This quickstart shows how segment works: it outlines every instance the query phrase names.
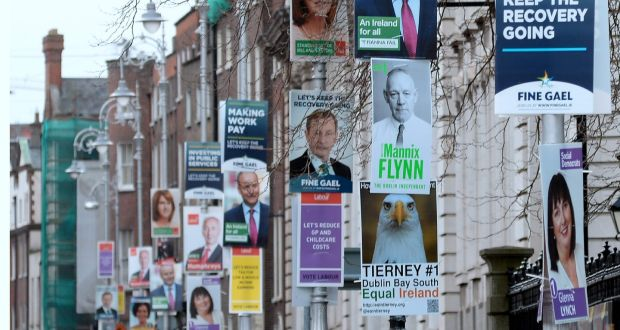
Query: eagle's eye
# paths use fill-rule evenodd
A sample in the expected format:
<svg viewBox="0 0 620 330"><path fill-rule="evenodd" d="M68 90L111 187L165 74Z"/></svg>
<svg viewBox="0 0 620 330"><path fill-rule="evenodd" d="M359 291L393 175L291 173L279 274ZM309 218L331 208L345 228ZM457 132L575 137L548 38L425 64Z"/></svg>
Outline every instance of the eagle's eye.
<svg viewBox="0 0 620 330"><path fill-rule="evenodd" d="M410 210L413 210L414 206L414 203L412 202L407 204L407 208Z"/></svg>
<svg viewBox="0 0 620 330"><path fill-rule="evenodd" d="M384 202L383 205L384 210L389 210L391 207L393 205L389 202Z"/></svg>

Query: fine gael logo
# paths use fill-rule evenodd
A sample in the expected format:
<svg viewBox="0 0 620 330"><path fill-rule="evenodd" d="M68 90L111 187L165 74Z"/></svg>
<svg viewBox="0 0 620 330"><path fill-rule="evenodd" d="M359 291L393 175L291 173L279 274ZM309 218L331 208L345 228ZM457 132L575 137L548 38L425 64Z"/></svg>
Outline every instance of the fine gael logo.
<svg viewBox="0 0 620 330"><path fill-rule="evenodd" d="M545 86L550 87L552 87L551 82L554 78L549 76L546 70L544 71L544 75L541 77L536 78L541 81L541 87Z"/></svg>

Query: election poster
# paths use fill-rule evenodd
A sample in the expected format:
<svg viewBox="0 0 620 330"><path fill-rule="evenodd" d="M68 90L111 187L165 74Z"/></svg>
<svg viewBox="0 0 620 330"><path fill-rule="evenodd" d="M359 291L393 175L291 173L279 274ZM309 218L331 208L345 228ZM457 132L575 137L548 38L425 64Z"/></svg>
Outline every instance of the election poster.
<svg viewBox="0 0 620 330"><path fill-rule="evenodd" d="M186 275L186 281L187 313L187 330L218 330L222 329L225 321L221 306L220 282L220 278L216 276L200 276Z"/></svg>
<svg viewBox="0 0 620 330"><path fill-rule="evenodd" d="M224 202L224 245L229 246L243 246L266 247L268 242L269 232L269 214L270 210L269 201L269 177L267 171L250 171L246 172L224 172L224 191L225 195Z"/></svg>
<svg viewBox="0 0 620 330"><path fill-rule="evenodd" d="M229 99L225 101L225 112L222 118L221 126L224 135L222 171L252 171L262 169L266 169L267 153L268 104L268 101L258 101Z"/></svg>
<svg viewBox="0 0 620 330"><path fill-rule="evenodd" d="M130 247L128 253L128 283L131 288L149 288L150 270L153 258L152 247Z"/></svg>
<svg viewBox="0 0 620 330"><path fill-rule="evenodd" d="M118 300L117 298L118 304L118 314L120 315L124 315L125 313L125 289L124 285L119 285L117 286L118 290Z"/></svg>
<svg viewBox="0 0 620 330"><path fill-rule="evenodd" d="M96 307L95 316L95 320L118 320L118 299L117 301L118 294L118 290L116 285L96 285L95 309Z"/></svg>
<svg viewBox="0 0 620 330"><path fill-rule="evenodd" d="M360 182L360 205L362 238L361 251L361 281L362 313L369 316L386 315L411 315L439 313L439 286L437 244L437 214L435 181L430 182L430 194L419 195L413 194L375 194L370 192L370 182Z"/></svg>
<svg viewBox="0 0 620 330"><path fill-rule="evenodd" d="M341 287L343 283L343 266L344 252L342 222L342 193L301 193L301 205L298 218L300 223L297 227L299 239L295 243L299 245L296 250L298 263L297 286L307 287L320 286L325 287L330 286Z"/></svg>
<svg viewBox="0 0 620 330"><path fill-rule="evenodd" d="M110 279L114 277L114 265L115 241L98 241L97 244L97 279Z"/></svg>
<svg viewBox="0 0 620 330"><path fill-rule="evenodd" d="M221 167L221 148L219 142L185 142L185 166L186 170L184 199L223 199L223 189Z"/></svg>
<svg viewBox="0 0 620 330"><path fill-rule="evenodd" d="M229 291L230 296L229 303L229 312L233 314L244 313L254 313L259 314L263 312L262 299L263 292L261 284L263 280L262 267L262 249L251 247L247 248L237 247L233 247L232 249Z"/></svg>
<svg viewBox="0 0 620 330"><path fill-rule="evenodd" d="M544 246L553 308L556 324L572 322L588 317L588 302L584 255L584 234L583 183L583 156L581 143L570 143L566 144L552 144L540 145L540 159L545 241Z"/></svg>
<svg viewBox="0 0 620 330"><path fill-rule="evenodd" d="M530 1L496 1L497 33L496 49L495 114L539 115L544 114L593 114L593 92L594 4L594 0L574 1L551 1L534 0Z"/></svg>
<svg viewBox="0 0 620 330"><path fill-rule="evenodd" d="M154 264L152 267L152 276L150 282L150 293L152 304L152 308L155 310L182 311L183 307L182 264L170 261L168 262L163 262L160 264Z"/></svg>
<svg viewBox="0 0 620 330"><path fill-rule="evenodd" d="M206 213L201 213L201 207L195 206L184 206L184 236L183 245L185 265L186 272L190 272L217 271L222 270L223 250L223 208L219 206L208 206Z"/></svg>
<svg viewBox="0 0 620 330"><path fill-rule="evenodd" d="M290 61L318 61L322 62L333 61L345 61L349 53L347 6L348 0L311 1L299 0L293 0L291 4L290 17Z"/></svg>
<svg viewBox="0 0 620 330"><path fill-rule="evenodd" d="M180 203L180 193L178 188L169 189L151 188L151 236L154 238L180 237L181 233L181 226L179 213Z"/></svg>
<svg viewBox="0 0 620 330"><path fill-rule="evenodd" d="M131 313L129 319L129 325L131 330L132 329L155 330L155 312L152 310L150 298L146 297L131 297Z"/></svg>
<svg viewBox="0 0 620 330"><path fill-rule="evenodd" d="M356 42L355 53L356 58L368 58L372 57L433 59L437 58L437 1L412 0L388 2L381 0L355 0L355 38Z"/></svg>
<svg viewBox="0 0 620 330"><path fill-rule="evenodd" d="M430 190L432 151L432 124L430 78L430 66L428 61L414 60L373 59L371 65L373 116L371 158L371 193L405 193L428 194Z"/></svg>
<svg viewBox="0 0 620 330"><path fill-rule="evenodd" d="M352 193L352 168L353 150L351 140L353 126L352 109L353 103L340 93L317 90L290 90L290 136L292 143L290 151L290 192L333 192Z"/></svg>

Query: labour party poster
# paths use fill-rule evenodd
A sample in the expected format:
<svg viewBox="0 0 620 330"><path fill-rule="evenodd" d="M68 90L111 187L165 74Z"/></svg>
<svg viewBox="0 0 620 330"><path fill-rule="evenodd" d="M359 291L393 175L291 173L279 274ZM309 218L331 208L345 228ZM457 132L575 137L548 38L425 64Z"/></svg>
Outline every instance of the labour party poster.
<svg viewBox="0 0 620 330"><path fill-rule="evenodd" d="M223 188L221 168L221 148L218 142L208 142L204 143L187 141L185 144L185 162L186 174L185 199L223 199Z"/></svg>
<svg viewBox="0 0 620 330"><path fill-rule="evenodd" d="M262 249L252 247L248 248L232 247L232 264L230 273L229 290L230 297L229 302L229 312L234 314L239 313L262 313L263 309L262 303L263 297L262 285L261 285L263 277L262 272Z"/></svg>
<svg viewBox="0 0 620 330"><path fill-rule="evenodd" d="M371 168L371 193L417 193L428 194L430 189L432 148L430 70L430 62L421 60L393 60L372 58L371 63L373 114Z"/></svg>
<svg viewBox="0 0 620 330"><path fill-rule="evenodd" d="M533 0L529 1L496 1L497 33L496 53L495 110L496 114L587 114L593 112L593 88L594 0L569 1L553 0L548 1Z"/></svg>
<svg viewBox="0 0 620 330"><path fill-rule="evenodd" d="M353 104L339 93L324 91L290 90L290 135L292 143L290 151L290 192L337 192L352 193L351 169L353 154L351 139L354 119L352 109Z"/></svg>
<svg viewBox="0 0 620 330"><path fill-rule="evenodd" d="M222 125L223 129L224 139L223 151L224 159L222 166L222 171L252 171L266 168L267 152L268 101L235 100L229 98L225 103L225 114L221 117L223 121Z"/></svg>
<svg viewBox="0 0 620 330"><path fill-rule="evenodd" d="M439 288L437 254L437 218L435 182L431 182L430 195L392 194L370 194L369 182L360 182L360 206L362 238L361 257L362 261L361 276L362 315L411 315L439 313Z"/></svg>
<svg viewBox="0 0 620 330"><path fill-rule="evenodd" d="M588 306L584 257L584 238L583 227L584 221L583 198L583 158L581 142L570 144L552 144L540 146L541 178L544 216L545 252L551 296L556 323L565 323L583 319L588 317Z"/></svg>

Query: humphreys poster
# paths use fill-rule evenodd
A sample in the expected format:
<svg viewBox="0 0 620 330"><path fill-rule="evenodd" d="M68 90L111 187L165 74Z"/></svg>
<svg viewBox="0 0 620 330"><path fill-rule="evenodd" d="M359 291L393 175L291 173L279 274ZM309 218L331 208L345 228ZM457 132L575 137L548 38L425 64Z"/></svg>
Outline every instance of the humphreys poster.
<svg viewBox="0 0 620 330"><path fill-rule="evenodd" d="M130 247L128 253L128 283L131 288L148 288L150 284L150 270L153 259L152 247L148 246L149 247Z"/></svg>
<svg viewBox="0 0 620 330"><path fill-rule="evenodd" d="M355 0L355 22L356 58L384 57L433 59L437 58L437 1L418 0L398 1L389 2L381 0Z"/></svg>
<svg viewBox="0 0 620 330"><path fill-rule="evenodd" d="M262 269L262 249L251 247L246 248L236 247L232 248L229 295L230 293L229 306L229 312L234 314L241 313L255 313L259 314L263 312L262 300L262 282L263 278Z"/></svg>
<svg viewBox="0 0 620 330"><path fill-rule="evenodd" d="M290 115L290 135L292 143L290 151L290 192L341 192L348 193L352 192L351 169L353 154L351 139L353 126L352 110L352 102L348 101L341 93L316 90L291 90L289 100L291 108Z"/></svg>
<svg viewBox="0 0 620 330"><path fill-rule="evenodd" d="M221 117L223 121L223 131L224 137L223 154L224 158L222 166L222 171L250 171L266 168L267 152L268 105L268 101L235 100L229 98L225 103L225 114Z"/></svg>
<svg viewBox="0 0 620 330"><path fill-rule="evenodd" d="M327 0L317 1L293 0L291 4L290 17L290 61L345 61L349 53L347 7L348 0Z"/></svg>
<svg viewBox="0 0 620 330"><path fill-rule="evenodd" d="M586 288L586 277L584 259L584 236L583 229L584 221L583 198L583 156L581 143L571 143L569 144L556 144L540 145L541 179L544 216L545 252L553 307L556 323L564 323L571 322L588 317L588 304Z"/></svg>
<svg viewBox="0 0 620 330"><path fill-rule="evenodd" d="M186 272L190 272L217 271L222 270L223 250L223 208L219 206L208 206L206 213L201 213L201 207L197 206L184 206L184 236L183 245L185 265Z"/></svg>
<svg viewBox="0 0 620 330"><path fill-rule="evenodd" d="M431 144L432 139L431 112L430 68L429 61L377 59L373 58L371 62L372 72L372 91L373 111L371 169L371 193L414 193L429 194L430 188L432 151Z"/></svg>
<svg viewBox="0 0 620 330"><path fill-rule="evenodd" d="M551 1L534 0L530 1L496 1L497 32L496 53L495 114L584 114L593 113L593 63L594 31L594 0L570 1L549 0Z"/></svg>
<svg viewBox="0 0 620 330"><path fill-rule="evenodd" d="M220 278L217 276L193 276L187 275L186 280L187 317L187 330L218 330L224 327L224 317L221 307Z"/></svg>
<svg viewBox="0 0 620 330"><path fill-rule="evenodd" d="M344 252L342 222L342 195L338 193L301 193L301 205L298 218L300 223L295 227L299 230L297 244L299 245L296 250L297 254L298 266L297 286L332 286L341 287L343 283L343 266Z"/></svg>
<svg viewBox="0 0 620 330"><path fill-rule="evenodd" d="M110 279L114 277L114 263L115 241L98 241L97 244L97 279Z"/></svg>
<svg viewBox="0 0 620 330"><path fill-rule="evenodd" d="M221 167L221 148L219 142L185 142L185 151L186 181L184 199L223 199L223 191Z"/></svg>
<svg viewBox="0 0 620 330"><path fill-rule="evenodd" d="M437 215L435 182L431 182L430 194L424 195L398 194L370 194L370 184L366 181L360 183L360 206L362 238L361 251L362 266L361 271L361 279L362 311L363 315L413 315L439 313L439 285L437 247Z"/></svg>

